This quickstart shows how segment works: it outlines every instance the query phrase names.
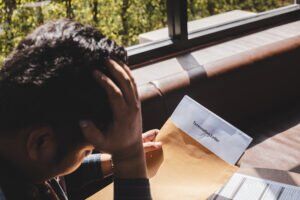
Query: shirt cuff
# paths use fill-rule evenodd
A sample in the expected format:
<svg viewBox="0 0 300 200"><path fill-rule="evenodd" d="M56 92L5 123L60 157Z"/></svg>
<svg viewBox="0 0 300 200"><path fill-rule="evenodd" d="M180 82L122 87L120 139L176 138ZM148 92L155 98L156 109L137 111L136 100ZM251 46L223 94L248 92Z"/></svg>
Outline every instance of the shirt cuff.
<svg viewBox="0 0 300 200"><path fill-rule="evenodd" d="M150 185L149 180L147 179L120 179L116 178L114 181L114 199L117 200L121 200L119 199L126 200L132 200L136 199L143 200L151 200Z"/></svg>

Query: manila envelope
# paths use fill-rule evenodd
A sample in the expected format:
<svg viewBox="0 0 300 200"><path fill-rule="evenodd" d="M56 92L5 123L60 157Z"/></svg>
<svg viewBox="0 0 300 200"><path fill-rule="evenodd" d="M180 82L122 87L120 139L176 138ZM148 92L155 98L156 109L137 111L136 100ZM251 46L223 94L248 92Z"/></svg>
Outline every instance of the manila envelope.
<svg viewBox="0 0 300 200"><path fill-rule="evenodd" d="M236 171L238 168L224 161L199 143L179 128L169 119L162 128L159 133L156 140L161 141L163 145L162 150L152 152L147 154L147 161L148 175L150 179L151 189L152 196L154 200L171 200L175 199L182 200L197 200L206 199L213 195L213 193L223 186ZM87 199L90 200L95 200L102 199L109 200L113 199L113 186L112 184Z"/></svg>

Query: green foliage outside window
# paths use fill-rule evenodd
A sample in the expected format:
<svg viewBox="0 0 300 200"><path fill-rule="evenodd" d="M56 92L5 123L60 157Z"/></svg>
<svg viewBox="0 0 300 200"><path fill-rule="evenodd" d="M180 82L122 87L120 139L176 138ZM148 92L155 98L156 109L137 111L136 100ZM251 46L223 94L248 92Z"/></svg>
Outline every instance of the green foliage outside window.
<svg viewBox="0 0 300 200"><path fill-rule="evenodd" d="M293 4L294 0L188 0L189 4L188 8L189 14L189 20L197 19L210 16L217 14L222 13L233 10L243 10L245 11L256 12L256 13L265 11L285 6L291 4Z"/></svg>
<svg viewBox="0 0 300 200"><path fill-rule="evenodd" d="M158 29L166 26L166 19L167 21L165 0L51 0L0 0L0 67L5 58L12 50L19 41L36 27L47 21L62 18L71 18L78 21L95 26L104 34L125 46L130 46L138 43L138 35L142 33ZM189 20L193 20L236 9L245 10L256 12L260 12L283 6L292 3L293 0L188 0L188 4Z"/></svg>

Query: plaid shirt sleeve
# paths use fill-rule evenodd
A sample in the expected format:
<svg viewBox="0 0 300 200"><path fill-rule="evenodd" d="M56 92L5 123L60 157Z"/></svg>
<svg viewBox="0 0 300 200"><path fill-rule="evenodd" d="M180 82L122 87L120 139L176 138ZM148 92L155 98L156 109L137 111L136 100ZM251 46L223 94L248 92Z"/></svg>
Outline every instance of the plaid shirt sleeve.
<svg viewBox="0 0 300 200"><path fill-rule="evenodd" d="M115 179L114 182L114 200L150 200L152 199L150 191L150 187L149 180L147 179Z"/></svg>
<svg viewBox="0 0 300 200"><path fill-rule="evenodd" d="M67 188L68 194L71 196L75 195L77 196L81 194L76 193L92 182L95 181L99 182L100 180L103 184L99 189L104 187L114 181L114 199L117 200L135 200L133 199L140 200L152 200L151 196L149 183L149 179L119 179L117 178L113 179L112 176L104 178L101 167L101 154L94 154L87 157L84 161L81 166L77 171L72 174L65 177Z"/></svg>
<svg viewBox="0 0 300 200"><path fill-rule="evenodd" d="M81 165L76 171L69 175L65 176L66 181L72 183L72 186L77 186L75 187L80 188L89 183L98 180L100 180L104 178L101 167L101 155L99 154L92 154L84 159L83 163Z"/></svg>
<svg viewBox="0 0 300 200"><path fill-rule="evenodd" d="M71 174L64 177L66 183L68 196L79 195L78 192L80 193L80 192L85 190L87 186L90 187L90 184L96 182L98 183L100 181L106 185L100 186L103 187L111 183L112 182L112 178L111 176L107 177L104 177L103 174L101 167L101 154L92 154L84 159L84 160L80 167L76 171Z"/></svg>
<svg viewBox="0 0 300 200"><path fill-rule="evenodd" d="M1 188L0 189L0 200L6 200L6 199L3 192Z"/></svg>

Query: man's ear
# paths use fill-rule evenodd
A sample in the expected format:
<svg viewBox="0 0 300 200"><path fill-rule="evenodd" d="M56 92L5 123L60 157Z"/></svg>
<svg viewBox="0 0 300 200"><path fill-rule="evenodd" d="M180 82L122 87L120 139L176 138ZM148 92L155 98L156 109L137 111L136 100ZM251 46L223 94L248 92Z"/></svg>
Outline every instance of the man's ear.
<svg viewBox="0 0 300 200"><path fill-rule="evenodd" d="M56 143L55 136L51 128L47 127L40 127L31 131L27 139L26 146L27 151L29 159L33 160L31 161L48 162L52 160L55 154L56 147Z"/></svg>

